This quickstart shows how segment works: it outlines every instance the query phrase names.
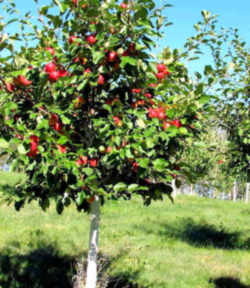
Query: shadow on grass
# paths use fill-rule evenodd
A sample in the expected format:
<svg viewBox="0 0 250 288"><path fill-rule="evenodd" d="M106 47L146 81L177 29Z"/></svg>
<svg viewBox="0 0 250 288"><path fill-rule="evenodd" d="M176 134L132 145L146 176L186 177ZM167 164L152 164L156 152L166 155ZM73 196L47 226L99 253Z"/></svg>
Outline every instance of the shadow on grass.
<svg viewBox="0 0 250 288"><path fill-rule="evenodd" d="M206 221L196 222L190 218L188 219L181 219L172 224L159 223L160 227L158 234L165 238L176 239L181 240L197 247L210 247L230 250L231 249L250 250L250 234L248 239L244 233L227 231L227 229L221 225L217 226L207 223ZM155 231L147 231L144 226L142 231L149 233L155 233Z"/></svg>
<svg viewBox="0 0 250 288"><path fill-rule="evenodd" d="M86 252L82 253L81 257L77 256L75 257L64 255L61 253L56 242L49 243L44 234L40 230L36 230L30 240L30 248L27 253L20 253L21 243L17 241L9 243L7 247L0 252L0 287L3 288L80 288L85 280L86 262L85 264ZM99 272L100 276L100 288L144 288L136 283L139 272L120 274L114 277L108 276L108 269L113 262L113 261L117 261L120 255L114 259L101 255L100 256L101 260Z"/></svg>
<svg viewBox="0 0 250 288"><path fill-rule="evenodd" d="M210 283L213 283L215 286L215 288L250 288L250 286L243 284L237 279L236 279L229 277L219 277L221 278L212 279L211 278Z"/></svg>

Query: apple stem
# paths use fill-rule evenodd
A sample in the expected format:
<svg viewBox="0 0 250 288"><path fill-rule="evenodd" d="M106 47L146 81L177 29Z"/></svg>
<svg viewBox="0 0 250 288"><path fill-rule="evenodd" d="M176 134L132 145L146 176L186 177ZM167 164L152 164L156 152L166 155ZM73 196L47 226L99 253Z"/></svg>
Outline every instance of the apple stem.
<svg viewBox="0 0 250 288"><path fill-rule="evenodd" d="M100 211L100 200L98 196L95 196L95 200L91 204L91 221L89 239L89 247L88 258L87 267L86 284L86 288L96 288L97 278L97 265L98 243L99 233Z"/></svg>

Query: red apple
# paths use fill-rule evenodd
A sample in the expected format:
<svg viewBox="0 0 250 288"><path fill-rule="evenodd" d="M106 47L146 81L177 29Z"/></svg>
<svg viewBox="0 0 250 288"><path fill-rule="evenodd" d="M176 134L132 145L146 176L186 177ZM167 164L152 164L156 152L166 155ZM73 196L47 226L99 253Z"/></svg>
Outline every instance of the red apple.
<svg viewBox="0 0 250 288"><path fill-rule="evenodd" d="M166 65L162 64L157 64L157 71L160 72L165 72L167 68Z"/></svg>
<svg viewBox="0 0 250 288"><path fill-rule="evenodd" d="M164 130L168 129L171 125L171 123L167 121L164 121L163 124L163 128Z"/></svg>
<svg viewBox="0 0 250 288"><path fill-rule="evenodd" d="M67 151L67 147L63 145L57 145L57 147L58 151L62 153L66 153Z"/></svg>
<svg viewBox="0 0 250 288"><path fill-rule="evenodd" d="M30 81L25 77L21 75L20 75L13 81L16 82L17 85L24 86L28 86L32 84L32 81Z"/></svg>
<svg viewBox="0 0 250 288"><path fill-rule="evenodd" d="M104 85L105 83L105 79L103 75L101 73L98 78L98 85Z"/></svg>
<svg viewBox="0 0 250 288"><path fill-rule="evenodd" d="M52 82L56 82L61 76L60 72L58 71L53 71L49 73L49 80Z"/></svg>
<svg viewBox="0 0 250 288"><path fill-rule="evenodd" d="M108 53L108 61L111 62L115 62L117 60L118 54L117 52L113 51L112 51Z"/></svg>
<svg viewBox="0 0 250 288"><path fill-rule="evenodd" d="M14 92L15 87L16 86L12 83L5 82L7 92L11 92L10 93Z"/></svg>
<svg viewBox="0 0 250 288"><path fill-rule="evenodd" d="M76 162L76 164L80 166L81 165L86 166L88 163L88 157L86 156L80 156Z"/></svg>
<svg viewBox="0 0 250 288"><path fill-rule="evenodd" d="M165 77L165 73L163 72L160 72L156 73L156 78L159 80L163 80Z"/></svg>
<svg viewBox="0 0 250 288"><path fill-rule="evenodd" d="M89 165L92 167L97 167L98 165L98 159L94 158L89 160Z"/></svg>
<svg viewBox="0 0 250 288"><path fill-rule="evenodd" d="M180 128L182 125L180 121L181 120L175 119L177 120L174 120L170 123L173 125L177 127L178 128Z"/></svg>
<svg viewBox="0 0 250 288"><path fill-rule="evenodd" d="M56 71L56 64L54 62L50 62L46 64L44 68L44 70L46 73L50 73Z"/></svg>
<svg viewBox="0 0 250 288"><path fill-rule="evenodd" d="M68 76L68 71L64 70L60 70L58 71L60 75L60 77L64 77Z"/></svg>
<svg viewBox="0 0 250 288"><path fill-rule="evenodd" d="M152 98L152 94L150 93L145 93L144 96L149 99Z"/></svg>
<svg viewBox="0 0 250 288"><path fill-rule="evenodd" d="M108 146L105 151L107 153L111 153L112 151L112 147L110 146Z"/></svg>
<svg viewBox="0 0 250 288"><path fill-rule="evenodd" d="M86 40L88 43L88 44L92 45L96 43L97 40L95 35L92 34L92 35L87 36Z"/></svg>
<svg viewBox="0 0 250 288"><path fill-rule="evenodd" d="M137 172L139 167L139 163L135 162L133 162L132 166L132 170L135 172Z"/></svg>
<svg viewBox="0 0 250 288"><path fill-rule="evenodd" d="M134 88L130 91L133 91L131 92L137 94L141 93L141 89L139 88Z"/></svg>
<svg viewBox="0 0 250 288"><path fill-rule="evenodd" d="M122 122L120 118L117 116L113 116L113 118L115 125L120 126L118 127L122 126Z"/></svg>
<svg viewBox="0 0 250 288"><path fill-rule="evenodd" d="M46 50L52 55L56 54L55 53L55 52L54 48L50 47L46 47L45 50Z"/></svg>
<svg viewBox="0 0 250 288"><path fill-rule="evenodd" d="M90 68L86 68L88 69L85 69L84 73L92 73L91 69Z"/></svg>
<svg viewBox="0 0 250 288"><path fill-rule="evenodd" d="M128 5L127 4L123 2L123 3L120 4L120 7L124 9L127 9L128 7Z"/></svg>
<svg viewBox="0 0 250 288"><path fill-rule="evenodd" d="M71 35L68 40L69 44L73 44L71 43L75 42L75 40L79 37L72 35Z"/></svg>

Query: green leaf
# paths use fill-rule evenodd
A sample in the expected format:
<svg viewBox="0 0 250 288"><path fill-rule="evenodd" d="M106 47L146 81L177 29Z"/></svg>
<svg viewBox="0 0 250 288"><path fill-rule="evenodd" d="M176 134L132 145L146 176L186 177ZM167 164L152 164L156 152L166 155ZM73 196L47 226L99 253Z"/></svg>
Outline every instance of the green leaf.
<svg viewBox="0 0 250 288"><path fill-rule="evenodd" d="M210 96L204 95L203 96L198 99L200 100L198 100L200 104L205 104L209 102L210 100Z"/></svg>
<svg viewBox="0 0 250 288"><path fill-rule="evenodd" d="M76 204L79 206L82 204L86 197L85 191L84 193L83 191L77 194Z"/></svg>
<svg viewBox="0 0 250 288"><path fill-rule="evenodd" d="M92 168L83 168L82 171L88 176L92 175L94 171Z"/></svg>
<svg viewBox="0 0 250 288"><path fill-rule="evenodd" d="M168 163L165 159L161 158L159 158L153 161L153 166L156 171L163 172L168 165Z"/></svg>
<svg viewBox="0 0 250 288"><path fill-rule="evenodd" d="M93 54L93 60L94 64L97 64L104 56L104 54L103 53L98 51L94 51Z"/></svg>
<svg viewBox="0 0 250 288"><path fill-rule="evenodd" d="M133 65L131 66L136 66L137 64L137 59L127 56L123 56L125 57L122 57L122 60L120 65L122 69L123 68L128 64Z"/></svg>
<svg viewBox="0 0 250 288"><path fill-rule="evenodd" d="M121 182L117 183L114 187L114 191L116 192L120 192L126 190L127 190L127 185L125 183Z"/></svg>
<svg viewBox="0 0 250 288"><path fill-rule="evenodd" d="M139 185L137 184L130 184L128 187L128 192L131 193L137 190L138 190Z"/></svg>
<svg viewBox="0 0 250 288"><path fill-rule="evenodd" d="M179 130L180 134L187 135L188 134L188 130L184 127L181 127Z"/></svg>
<svg viewBox="0 0 250 288"><path fill-rule="evenodd" d="M20 155L21 154L26 154L27 152L25 149L24 145L23 144L19 144L17 147L17 149Z"/></svg>
<svg viewBox="0 0 250 288"><path fill-rule="evenodd" d="M150 159L146 158L142 158L144 159L138 159L137 162L138 162L140 167L144 168L148 168L148 167L150 163Z"/></svg>
<svg viewBox="0 0 250 288"><path fill-rule="evenodd" d="M1 148L5 149L9 147L9 143L4 139L0 139L0 148Z"/></svg>

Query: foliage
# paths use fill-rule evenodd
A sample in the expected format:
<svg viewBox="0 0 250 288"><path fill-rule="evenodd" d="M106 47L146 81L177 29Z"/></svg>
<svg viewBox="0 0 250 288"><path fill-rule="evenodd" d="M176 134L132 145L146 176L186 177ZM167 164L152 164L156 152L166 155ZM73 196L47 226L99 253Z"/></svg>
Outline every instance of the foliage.
<svg viewBox="0 0 250 288"><path fill-rule="evenodd" d="M16 186L16 207L21 208L26 201L38 200L41 208L48 209L51 197L56 199L58 214L73 201L79 210L88 210L94 195L100 195L103 204L105 199L122 197L129 200L133 193L142 196L145 204L150 204L151 200L162 199L162 193L170 194L171 189L168 185L176 171L180 152L185 146L185 139L193 136L199 129L198 121L195 116L209 100L201 84L197 86L189 81L188 71L180 61L178 51L173 51L171 59L163 51L160 61L152 58L150 52L154 45L154 37L162 37L161 27L168 23L152 0L130 1L122 5L116 0L106 1L82 1L58 0L40 8L39 24L35 23L29 14L21 20L22 32L12 35L7 31L8 23L3 24L1 29L6 32L1 42L0 49L3 53L0 66L1 136L0 145L9 154L13 169L20 168L25 170L28 179L25 183ZM10 15L14 12L15 7L13 3L7 8Z"/></svg>

